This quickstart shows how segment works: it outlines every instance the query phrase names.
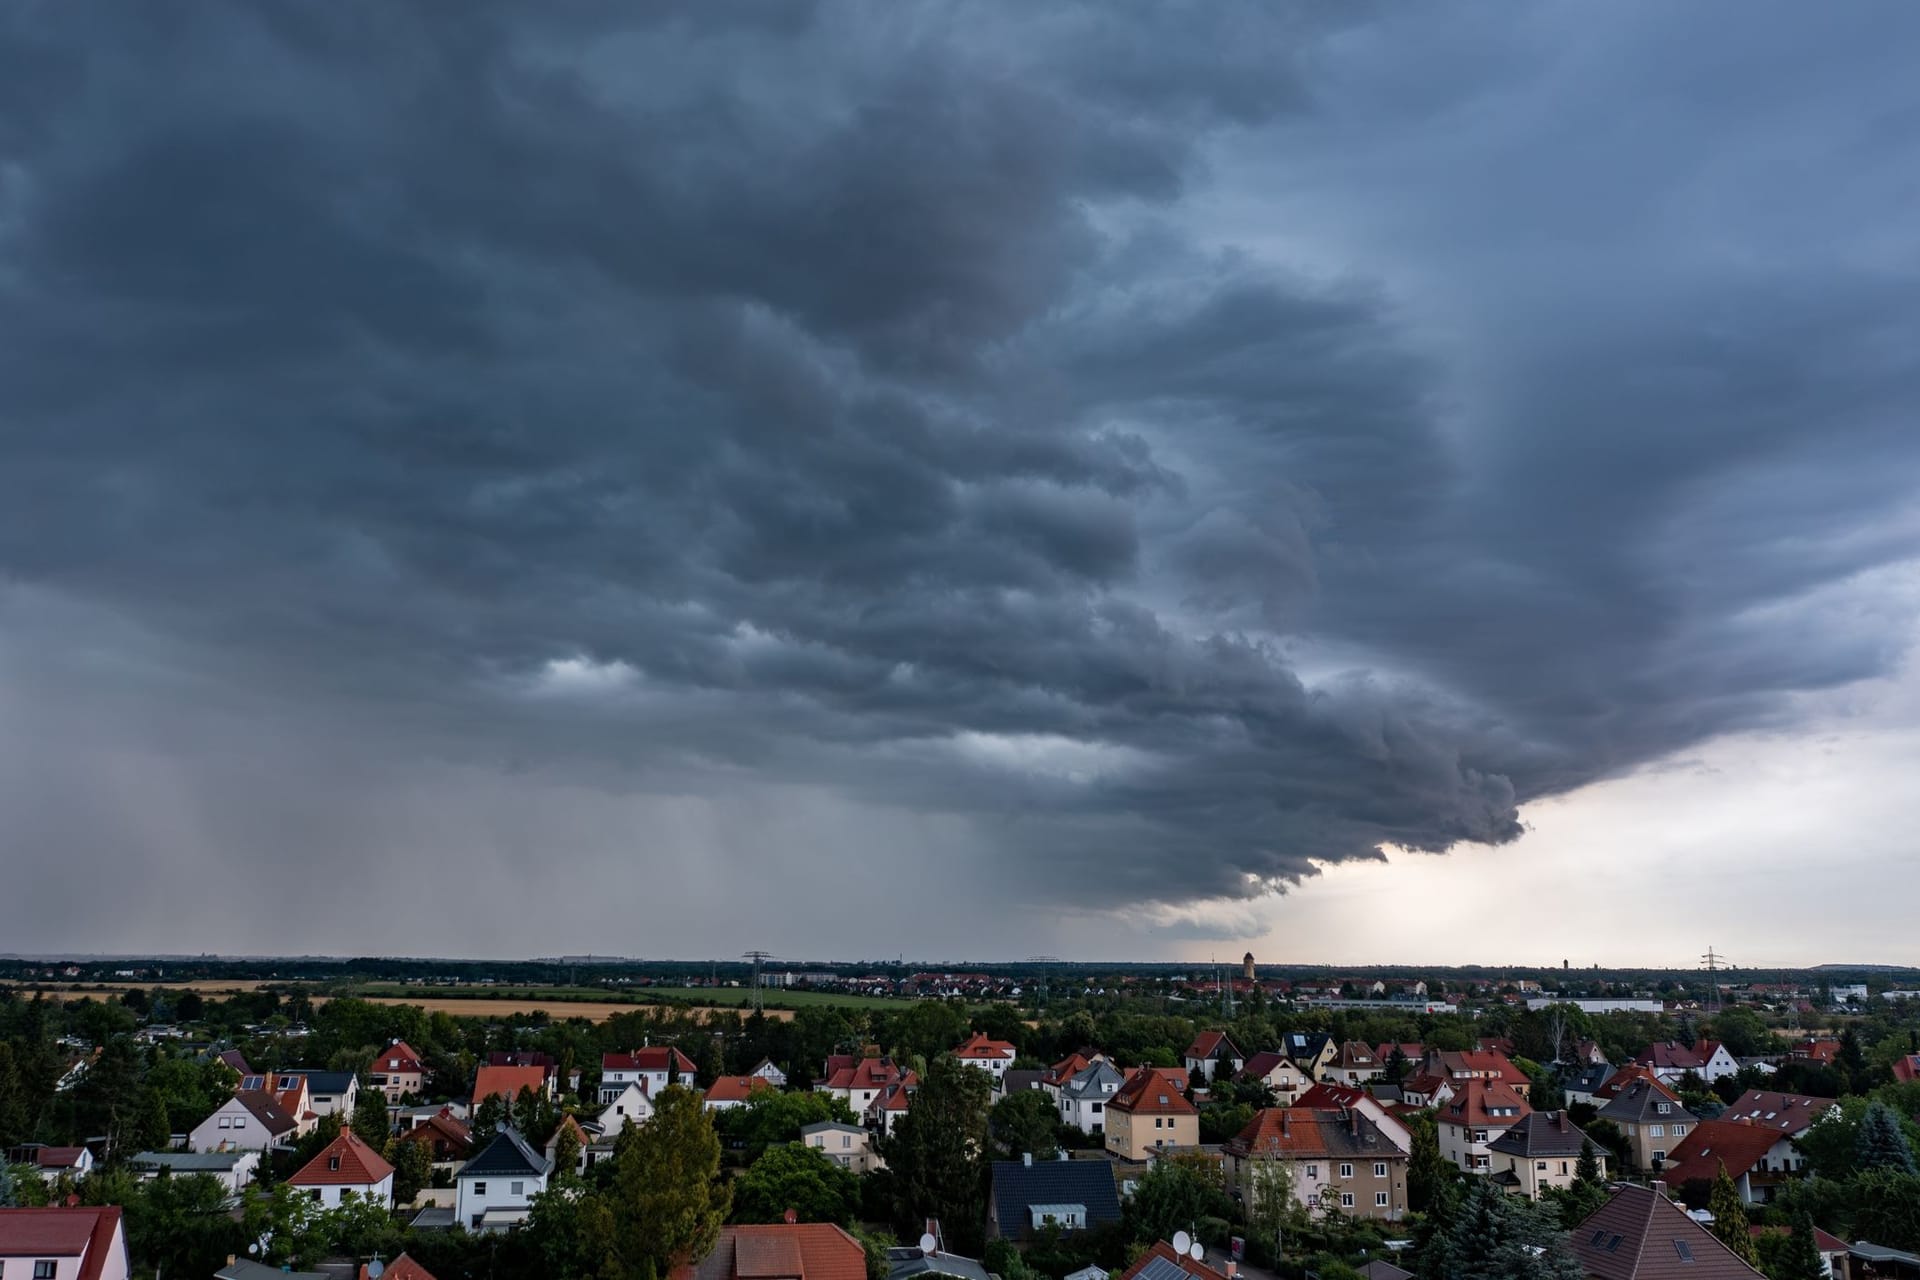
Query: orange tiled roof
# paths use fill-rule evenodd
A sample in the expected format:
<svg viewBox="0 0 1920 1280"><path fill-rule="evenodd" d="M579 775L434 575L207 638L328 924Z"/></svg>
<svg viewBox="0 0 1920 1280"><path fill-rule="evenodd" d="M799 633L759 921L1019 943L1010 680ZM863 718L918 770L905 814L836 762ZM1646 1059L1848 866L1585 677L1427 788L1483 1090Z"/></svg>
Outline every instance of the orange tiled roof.
<svg viewBox="0 0 1920 1280"><path fill-rule="evenodd" d="M724 1076L715 1080L705 1093L708 1102L745 1102L753 1093L774 1090L771 1082L760 1076Z"/></svg>
<svg viewBox="0 0 1920 1280"><path fill-rule="evenodd" d="M488 1096L501 1096L510 1101L517 1099L521 1088L531 1088L536 1094L545 1093L547 1077L546 1069L538 1066L499 1066L488 1065L478 1068L471 1102L476 1109Z"/></svg>
<svg viewBox="0 0 1920 1280"><path fill-rule="evenodd" d="M309 1163L287 1180L292 1186L371 1186L394 1174L394 1167L350 1129L343 1129L337 1138L320 1151Z"/></svg>
<svg viewBox="0 0 1920 1280"><path fill-rule="evenodd" d="M1012 1043L990 1039L984 1032L978 1032L953 1051L958 1057L973 1059L1011 1059L1017 1056L1017 1050Z"/></svg>
<svg viewBox="0 0 1920 1280"><path fill-rule="evenodd" d="M434 1276L404 1252L387 1264L381 1274L381 1280L435 1280ZM359 1280L371 1280L368 1265L363 1263L359 1272Z"/></svg>
<svg viewBox="0 0 1920 1280"><path fill-rule="evenodd" d="M1186 1071L1142 1066L1129 1076L1106 1105L1109 1110L1117 1109L1130 1114L1197 1115L1197 1108L1184 1095L1188 1080Z"/></svg>
<svg viewBox="0 0 1920 1280"><path fill-rule="evenodd" d="M1472 1078L1455 1082L1456 1094L1441 1108L1440 1118L1447 1123L1476 1126L1492 1125L1501 1126L1515 1123L1532 1111L1529 1103L1518 1091L1501 1081Z"/></svg>

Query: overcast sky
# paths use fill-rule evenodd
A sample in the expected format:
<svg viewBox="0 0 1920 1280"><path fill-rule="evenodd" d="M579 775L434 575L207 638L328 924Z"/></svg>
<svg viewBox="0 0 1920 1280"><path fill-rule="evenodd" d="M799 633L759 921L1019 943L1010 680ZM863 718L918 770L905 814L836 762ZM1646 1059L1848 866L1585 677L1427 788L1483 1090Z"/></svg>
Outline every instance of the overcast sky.
<svg viewBox="0 0 1920 1280"><path fill-rule="evenodd" d="M12 4L0 32L0 950L543 954L1188 958L1689 964L1710 942L1742 963L1914 960L1920 690L1906 673L1920 599L1920 9L1906 3L1240 4L151 4Z"/></svg>

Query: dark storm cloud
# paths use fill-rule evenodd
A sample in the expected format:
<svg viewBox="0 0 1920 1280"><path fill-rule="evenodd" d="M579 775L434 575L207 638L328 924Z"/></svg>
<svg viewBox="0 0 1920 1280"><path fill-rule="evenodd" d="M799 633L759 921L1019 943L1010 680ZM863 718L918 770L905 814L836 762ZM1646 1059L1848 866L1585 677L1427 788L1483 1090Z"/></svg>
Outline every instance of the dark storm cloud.
<svg viewBox="0 0 1920 1280"><path fill-rule="evenodd" d="M1625 227L1568 198L1609 164L1652 193L1738 135L1737 112L1647 61L1657 11L1541 12L1519 29L1290 15L1272 4L718 8L256 7L17 7L0 38L0 550L23 613L74 600L136 627L115 687L194 679L203 704L269 699L315 743L355 741L397 761L563 777L606 793L725 795L743 779L971 823L970 856L1021 869L1039 895L1086 906L1240 893L1334 860L1516 837L1521 805L1737 728L1783 722L1794 694L1884 672L1901 657L1898 630L1809 625L1806 598L1915 551L1895 517L1915 478L1914 242L1867 200L1834 216L1862 253L1712 243L1680 213L1710 207L1738 227L1745 168ZM1857 167L1912 176L1913 91L1886 89ZM1585 158L1521 136L1555 114L1588 128L1610 100L1641 123L1630 154L1609 134ZM1751 23L1700 83L1737 102L1781 73ZM1803 148L1856 129L1828 73L1795 69ZM349 828L299 821L287 856L407 836L403 801ZM1196 193L1227 189L1271 210L1239 247L1196 212ZM161 860L220 837L130 821L112 843ZM1863 59L1912 17L1886 8L1830 36ZM1595 39L1591 63L1537 65L1575 27ZM45 800L36 844L85 843Z"/></svg>

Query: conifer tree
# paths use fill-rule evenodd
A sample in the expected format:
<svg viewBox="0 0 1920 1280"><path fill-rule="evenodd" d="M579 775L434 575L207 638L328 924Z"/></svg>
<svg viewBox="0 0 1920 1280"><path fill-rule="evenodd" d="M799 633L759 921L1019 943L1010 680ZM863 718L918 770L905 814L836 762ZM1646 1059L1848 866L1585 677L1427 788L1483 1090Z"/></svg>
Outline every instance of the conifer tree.
<svg viewBox="0 0 1920 1280"><path fill-rule="evenodd" d="M1856 1165L1861 1172L1881 1169L1910 1174L1917 1172L1914 1157L1897 1114L1884 1103L1876 1099L1869 1104L1863 1116L1858 1130L1855 1149Z"/></svg>
<svg viewBox="0 0 1920 1280"><path fill-rule="evenodd" d="M1708 1209L1713 1216L1711 1231L1732 1252L1750 1265L1758 1267L1759 1257L1749 1229L1749 1219L1739 1192L1724 1163L1720 1161L1710 1194Z"/></svg>

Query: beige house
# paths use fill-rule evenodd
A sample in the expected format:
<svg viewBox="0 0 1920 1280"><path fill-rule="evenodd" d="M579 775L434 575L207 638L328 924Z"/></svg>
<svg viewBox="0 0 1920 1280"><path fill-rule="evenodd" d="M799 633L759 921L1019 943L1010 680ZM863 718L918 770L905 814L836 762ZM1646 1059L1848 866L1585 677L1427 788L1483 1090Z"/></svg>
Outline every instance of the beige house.
<svg viewBox="0 0 1920 1280"><path fill-rule="evenodd" d="M857 1175L884 1168L884 1162L873 1148L873 1133L862 1126L834 1121L823 1121L801 1128L802 1143L807 1147L820 1151Z"/></svg>
<svg viewBox="0 0 1920 1280"><path fill-rule="evenodd" d="M1628 1141L1633 1161L1640 1171L1659 1173L1670 1153L1699 1121L1687 1111L1677 1095L1645 1069L1635 1067L1627 1070L1643 1073L1626 1079L1597 1115L1618 1125Z"/></svg>
<svg viewBox="0 0 1920 1280"><path fill-rule="evenodd" d="M1318 1218L1332 1212L1398 1222L1406 1214L1408 1156L1369 1117L1354 1109L1271 1108L1263 1111L1222 1148L1229 1179L1249 1207L1258 1203L1276 1178L1286 1183L1286 1194Z"/></svg>
<svg viewBox="0 0 1920 1280"><path fill-rule="evenodd" d="M1184 1096L1190 1079L1186 1070L1144 1067L1135 1070L1105 1105L1105 1149L1119 1158L1134 1161L1145 1161L1157 1147L1196 1147L1199 1142L1198 1108Z"/></svg>
<svg viewBox="0 0 1920 1280"><path fill-rule="evenodd" d="M405 1096L421 1096L424 1091L425 1067L418 1053L403 1041L394 1039L372 1062L366 1071L372 1086L382 1091L390 1105L398 1105Z"/></svg>
<svg viewBox="0 0 1920 1280"><path fill-rule="evenodd" d="M1290 1106L1315 1083L1298 1065L1281 1053L1273 1051L1261 1051L1252 1056L1236 1078L1243 1081L1254 1080L1262 1082L1273 1092L1276 1102L1282 1106Z"/></svg>
<svg viewBox="0 0 1920 1280"><path fill-rule="evenodd" d="M1469 1078L1456 1082L1454 1095L1440 1106L1436 1114L1438 1145L1443 1156L1465 1172L1485 1174L1492 1172L1491 1143L1531 1113L1530 1104L1515 1089L1495 1079Z"/></svg>
<svg viewBox="0 0 1920 1280"><path fill-rule="evenodd" d="M1489 1176L1507 1192L1538 1200L1548 1188L1565 1189L1573 1184L1586 1135L1569 1120L1564 1110L1532 1112L1489 1143ZM1606 1177L1606 1151L1596 1145L1594 1150L1600 1178Z"/></svg>

